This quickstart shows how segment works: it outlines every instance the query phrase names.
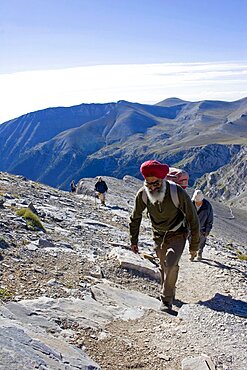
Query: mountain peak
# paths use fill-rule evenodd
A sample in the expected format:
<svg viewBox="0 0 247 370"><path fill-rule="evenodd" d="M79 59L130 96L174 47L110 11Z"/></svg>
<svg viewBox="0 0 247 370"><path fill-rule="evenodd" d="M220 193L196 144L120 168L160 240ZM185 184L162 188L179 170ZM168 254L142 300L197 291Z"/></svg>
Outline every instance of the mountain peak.
<svg viewBox="0 0 247 370"><path fill-rule="evenodd" d="M162 101L155 104L156 105L160 106L164 106L168 107L178 105L190 103L189 101L186 101L179 98L173 97L172 98L168 98Z"/></svg>

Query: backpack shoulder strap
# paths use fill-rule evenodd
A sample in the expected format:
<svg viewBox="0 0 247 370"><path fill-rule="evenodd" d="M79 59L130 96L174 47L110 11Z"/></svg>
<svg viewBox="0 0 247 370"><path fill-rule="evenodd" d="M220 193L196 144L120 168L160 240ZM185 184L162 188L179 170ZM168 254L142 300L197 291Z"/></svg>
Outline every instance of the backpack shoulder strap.
<svg viewBox="0 0 247 370"><path fill-rule="evenodd" d="M143 201L146 206L147 204L147 194L145 189L143 186L142 195L142 201Z"/></svg>
<svg viewBox="0 0 247 370"><path fill-rule="evenodd" d="M176 208L179 208L179 200L177 190L177 186L174 182L170 181L168 181L170 186L170 195L173 203ZM147 194L145 189L143 186L142 195L142 199L145 205L147 205Z"/></svg>
<svg viewBox="0 0 247 370"><path fill-rule="evenodd" d="M179 208L179 200L177 190L177 186L174 182L170 181L168 181L170 186L170 192L171 198L173 203L176 208Z"/></svg>

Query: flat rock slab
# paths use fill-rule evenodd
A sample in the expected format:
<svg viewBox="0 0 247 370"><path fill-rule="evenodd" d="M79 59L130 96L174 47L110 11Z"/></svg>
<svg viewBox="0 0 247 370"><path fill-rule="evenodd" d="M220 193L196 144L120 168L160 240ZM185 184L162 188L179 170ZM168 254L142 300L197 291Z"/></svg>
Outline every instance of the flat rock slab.
<svg viewBox="0 0 247 370"><path fill-rule="evenodd" d="M182 370L215 370L215 367L211 359L206 355L202 354L201 356L195 357L190 357L183 359L182 364Z"/></svg>
<svg viewBox="0 0 247 370"><path fill-rule="evenodd" d="M42 369L65 370L67 369L100 370L100 367L81 350L69 344L62 338L57 338L45 330L27 323L26 324L16 320L0 317L0 324L1 328L0 335L0 370L14 370L19 369L32 370L36 368Z"/></svg>
<svg viewBox="0 0 247 370"><path fill-rule="evenodd" d="M1 328L0 337L0 370L8 370L24 368L27 370L37 368L59 370L71 369L94 370L99 370L100 368L94 361L89 358L85 352L67 343L62 334L63 330L58 323L64 320L71 323L75 322L81 327L103 329L105 325L116 319L125 320L133 320L141 317L147 309L159 310L159 301L139 292L120 289L106 281L92 287L92 297L88 295L85 299L69 298L54 299L46 297L42 297L32 300L23 300L19 302L11 302L4 305L0 306L0 324Z"/></svg>
<svg viewBox="0 0 247 370"><path fill-rule="evenodd" d="M112 311L114 316L119 319L125 320L132 319L136 319L142 316L147 309L159 310L159 301L156 299L139 292L119 288L110 284L106 281L105 283L101 283L94 286L91 289L97 302L101 303L103 305L107 305L108 309Z"/></svg>
<svg viewBox="0 0 247 370"><path fill-rule="evenodd" d="M33 300L25 300L18 302L21 306L26 308L31 316L39 315L47 317L54 320L59 319L66 319L77 322L82 327L102 328L113 320L118 319L125 320L136 319L142 316L147 309L159 310L159 301L156 299L139 292L120 288L111 284L107 281L97 284L90 288L94 296L88 295L82 300L78 298L63 298L55 299L44 297Z"/></svg>
<svg viewBox="0 0 247 370"><path fill-rule="evenodd" d="M114 247L116 248L113 248L108 257L115 258L119 261L119 266L126 269L137 272L137 273L142 274L151 278L152 279L159 281L160 279L160 273L158 268L151 262L140 255L138 254L132 253L134 252L118 247Z"/></svg>

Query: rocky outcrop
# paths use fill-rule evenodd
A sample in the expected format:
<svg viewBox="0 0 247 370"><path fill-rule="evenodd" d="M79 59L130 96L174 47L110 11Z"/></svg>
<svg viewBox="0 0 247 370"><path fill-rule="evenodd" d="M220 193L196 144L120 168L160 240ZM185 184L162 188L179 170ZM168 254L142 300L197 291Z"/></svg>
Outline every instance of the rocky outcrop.
<svg viewBox="0 0 247 370"><path fill-rule="evenodd" d="M247 186L246 182L247 174L247 147L243 147L239 152L235 154L230 162L216 171L205 174L201 179L197 181L196 186L201 188L210 198L216 199L224 202L227 204L236 208L240 208L247 209Z"/></svg>

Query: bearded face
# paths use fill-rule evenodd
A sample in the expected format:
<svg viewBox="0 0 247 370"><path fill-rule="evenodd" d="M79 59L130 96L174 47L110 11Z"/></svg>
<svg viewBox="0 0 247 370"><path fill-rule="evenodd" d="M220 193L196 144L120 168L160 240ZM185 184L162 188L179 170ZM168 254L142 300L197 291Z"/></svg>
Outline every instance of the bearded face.
<svg viewBox="0 0 247 370"><path fill-rule="evenodd" d="M162 202L164 198L166 190L166 182L162 179L161 179L154 177L147 177L145 180L144 184L146 191L148 197L151 203L153 204L157 202Z"/></svg>

